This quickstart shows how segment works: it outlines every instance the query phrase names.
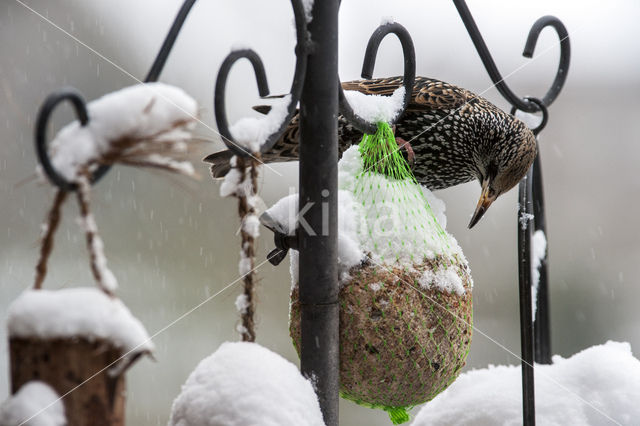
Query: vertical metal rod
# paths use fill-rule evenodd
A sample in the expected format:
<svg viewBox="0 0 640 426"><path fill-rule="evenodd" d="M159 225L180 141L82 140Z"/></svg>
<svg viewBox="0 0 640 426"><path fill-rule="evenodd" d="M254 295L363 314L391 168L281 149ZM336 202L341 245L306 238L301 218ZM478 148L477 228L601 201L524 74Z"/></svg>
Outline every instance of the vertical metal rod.
<svg viewBox="0 0 640 426"><path fill-rule="evenodd" d="M500 73L496 65L468 7L465 0L452 0L455 6L484 65L495 87L510 104L525 112L535 112L538 110L537 106L518 97L507 85Z"/></svg>
<svg viewBox="0 0 640 426"><path fill-rule="evenodd" d="M547 250L539 268L539 279L538 290L536 300L536 313L534 327L535 353L535 362L542 364L551 364L550 320L549 309L548 275L547 266L548 241L547 244ZM533 165L532 197L535 227L535 231L542 231L546 235L546 223L543 186L540 153L539 151Z"/></svg>
<svg viewBox="0 0 640 426"><path fill-rule="evenodd" d="M304 375L314 379L325 422L328 426L338 425L339 357L339 319L337 257L337 162L338 156L337 133L338 98L338 0L314 1L309 29L312 45L300 105L301 120L300 127L300 210L308 209L300 220L305 220L314 232L308 233L300 226L299 245L299 280L301 311L301 370Z"/></svg>
<svg viewBox="0 0 640 426"><path fill-rule="evenodd" d="M533 169L531 168L519 185L518 238L519 285L520 319L521 345L521 355L523 411L523 426L535 426L534 363L534 350L532 308L531 265L531 255L530 246L532 232L528 215L532 214L532 177Z"/></svg>
<svg viewBox="0 0 640 426"><path fill-rule="evenodd" d="M144 81L147 82L153 82L157 81L171 50L190 11L196 0L185 0L178 13L164 41L158 54L155 59L149 72Z"/></svg>

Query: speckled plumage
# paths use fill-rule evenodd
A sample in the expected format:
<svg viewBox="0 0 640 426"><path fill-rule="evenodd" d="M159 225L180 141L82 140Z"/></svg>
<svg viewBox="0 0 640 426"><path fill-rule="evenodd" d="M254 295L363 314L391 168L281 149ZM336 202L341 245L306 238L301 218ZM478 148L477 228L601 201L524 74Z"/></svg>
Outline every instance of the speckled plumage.
<svg viewBox="0 0 640 426"><path fill-rule="evenodd" d="M405 113L396 126L395 134L410 143L415 154L414 173L419 182L434 190L445 188L477 179L481 182L490 181L489 189L494 198L512 187L523 177L533 161L537 151L535 137L524 123L468 90L432 78L416 77L411 101ZM296 115L282 137L270 152L263 154L264 162L292 161L298 159L298 116ZM356 90L366 94L391 95L402 83L402 77L353 81L343 83L344 90ZM339 120L339 146L340 154L352 144L357 144L363 136L340 115ZM213 163L212 172L215 178L224 175L228 169L228 154L217 153L205 159Z"/></svg>

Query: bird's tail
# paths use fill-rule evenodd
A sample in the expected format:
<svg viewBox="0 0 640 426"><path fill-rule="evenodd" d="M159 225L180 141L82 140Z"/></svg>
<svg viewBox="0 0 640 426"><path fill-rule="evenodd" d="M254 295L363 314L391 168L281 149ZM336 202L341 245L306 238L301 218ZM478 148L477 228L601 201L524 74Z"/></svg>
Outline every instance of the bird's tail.
<svg viewBox="0 0 640 426"><path fill-rule="evenodd" d="M211 154L203 158L203 162L211 164L210 169L211 174L214 179L224 178L231 168L230 161L233 155L232 151L226 150ZM252 108L262 114L268 114L271 107L267 105L259 105Z"/></svg>
<svg viewBox="0 0 640 426"><path fill-rule="evenodd" d="M214 179L223 178L231 169L230 161L233 155L232 151L226 150L207 155L202 161L211 164L210 170L212 176ZM268 114L271 108L269 105L258 105L253 107L253 109L262 114Z"/></svg>
<svg viewBox="0 0 640 426"><path fill-rule="evenodd" d="M281 138L269 152L266 152L261 155L261 162L264 163L298 161L298 116L294 115L293 119ZM211 164L211 174L214 179L223 178L231 169L230 161L233 155L230 150L225 150L208 155L203 161ZM268 114L271 109L270 105L257 105L252 108L262 114Z"/></svg>
<svg viewBox="0 0 640 426"><path fill-rule="evenodd" d="M210 167L211 174L214 179L222 178L229 172L231 168L230 161L233 154L230 150L226 150L211 154L204 158L203 161L211 164L211 169Z"/></svg>

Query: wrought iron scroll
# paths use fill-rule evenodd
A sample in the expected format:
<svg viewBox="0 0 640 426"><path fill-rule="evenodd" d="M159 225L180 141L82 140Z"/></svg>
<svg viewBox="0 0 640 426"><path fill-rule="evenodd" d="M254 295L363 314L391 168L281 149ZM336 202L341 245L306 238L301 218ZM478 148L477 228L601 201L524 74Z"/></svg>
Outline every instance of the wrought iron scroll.
<svg viewBox="0 0 640 426"><path fill-rule="evenodd" d="M55 170L50 160L47 148L46 136L46 132L48 121L54 109L63 101L69 101L72 105L81 126L87 126L89 119L86 104L80 92L72 88L66 88L50 94L46 99L39 111L36 122L36 133L35 138L37 155L43 171L50 181L64 191L72 191L76 189L77 185L68 181ZM108 170L110 166L102 166L92 174L92 182L99 180Z"/></svg>
<svg viewBox="0 0 640 426"><path fill-rule="evenodd" d="M403 49L404 65L403 86L405 90L402 109L396 116L394 120L389 124L393 125L402 117L411 99L415 79L416 67L415 51L413 42L410 35L405 27L397 23L388 23L379 26L371 36L367 46L361 74L362 78L368 79L372 78L374 68L378 49L383 38L392 33L396 35L401 43ZM377 129L377 124L369 122L358 116L353 110L346 98L341 85L339 83L339 95L340 113L355 127L364 133L374 134Z"/></svg>
<svg viewBox="0 0 640 426"><path fill-rule="evenodd" d="M53 184L67 191L76 190L76 185L68 181L55 170L50 160L47 147L46 130L50 116L57 105L67 99L73 105L81 125L86 126L90 120L84 99L78 90L73 88L65 88L53 93L47 97L38 114L35 139L38 158L47 177ZM232 65L239 59L246 58L250 60L255 70L260 96L267 96L269 92L264 67L260 58L252 49L232 51L224 60L217 78L214 98L216 121L224 143L235 154L246 157L252 155L247 149L234 141L228 126L224 104L226 81ZM291 100L288 107L288 115L282 122L279 129L268 137L267 141L261 148L262 153L268 151L280 137L294 114L301 94L310 46L303 6L301 0L292 0L298 43L296 47L296 66L291 91ZM196 0L185 0L180 9L146 77L144 82L154 82L158 80L183 25ZM110 165L102 165L93 172L91 182L95 183L109 171Z"/></svg>
<svg viewBox="0 0 640 426"><path fill-rule="evenodd" d="M76 88L64 88L48 96L40 109L37 117L35 141L38 158L44 172L50 182L65 191L75 191L77 187L76 183L69 182L57 172L51 163L47 147L46 130L50 116L57 105L66 99L72 103L81 126L86 126L90 120L84 98ZM157 56L144 82L153 82L157 81L178 35L188 14L196 0L185 0L169 31ZM91 183L93 184L102 178L110 169L111 165L102 165L92 172Z"/></svg>
<svg viewBox="0 0 640 426"><path fill-rule="evenodd" d="M495 86L505 99L513 106L522 111L532 113L539 111L537 105L515 94L509 87L499 71L464 0L453 0L461 18L491 79ZM558 18L551 16L545 16L538 19L531 28L523 52L523 56L531 58L535 49L539 35L543 29L549 26L554 28L560 38L560 60L554 81L542 99L543 103L548 107L555 100L565 83L570 63L570 45L568 33L564 25Z"/></svg>
<svg viewBox="0 0 640 426"><path fill-rule="evenodd" d="M231 52L225 59L222 64L217 77L214 95L214 107L217 126L224 143L235 154L241 156L247 156L251 155L247 148L235 142L228 125L225 103L225 94L226 82L233 64L240 59L245 58L251 62L255 73L260 96L265 97L269 95L269 91L264 67L257 53L250 49L244 49ZM297 110L297 105L302 92L307 66L307 62L311 47L303 6L301 0L292 0L291 3L293 8L296 26L297 43L296 48L296 63L293 80L290 91L291 98L288 105L288 115L281 123L278 130L271 134L261 146L261 152L268 152L282 135Z"/></svg>
<svg viewBox="0 0 640 426"><path fill-rule="evenodd" d="M531 285L532 281L531 260L532 229L546 231L540 152L538 149L538 154L526 177L521 181L519 189L518 239L519 285L522 371L523 405L523 422L525 426L535 426L534 362L549 364L551 360L547 258L547 251L541 261L540 272L536 301L536 313L535 324L532 316ZM551 105L562 89L566 80L570 62L570 43L568 33L562 22L557 17L547 16L539 18L530 29L522 55L531 59L539 36L544 27L552 27L559 36L560 56L558 68L552 85L541 99L530 97L521 98L511 90L498 70L494 61L464 0L453 0L461 18L491 79L500 93L512 106L512 115L518 110L530 113L543 112L542 122L533 131L536 136L545 127L548 117L547 107ZM523 215L533 214L533 220L525 220L523 228L520 220Z"/></svg>

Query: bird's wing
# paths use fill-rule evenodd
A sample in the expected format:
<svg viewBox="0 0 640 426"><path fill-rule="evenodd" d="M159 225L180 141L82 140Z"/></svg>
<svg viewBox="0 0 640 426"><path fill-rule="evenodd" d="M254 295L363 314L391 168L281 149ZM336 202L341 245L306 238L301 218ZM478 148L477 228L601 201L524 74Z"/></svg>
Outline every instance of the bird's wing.
<svg viewBox="0 0 640 426"><path fill-rule="evenodd" d="M427 109L431 110L438 109L454 109L461 108L470 101L473 97L467 90L458 87L438 80L428 79L424 79L421 84L415 86L412 101L410 104L411 110L420 110Z"/></svg>
<svg viewBox="0 0 640 426"><path fill-rule="evenodd" d="M369 95L379 95L388 96L392 95L395 90L402 85L403 79L402 77L392 77L390 78L385 78L361 80L350 81L341 83L343 90L354 90Z"/></svg>
<svg viewBox="0 0 640 426"><path fill-rule="evenodd" d="M471 107L476 97L465 89L434 79L423 77L416 77L411 101L407 107L407 111L413 111L446 110ZM343 90L355 90L368 95L379 95L388 96L392 95L394 91L402 85L403 77L393 77L387 78L351 81L342 83Z"/></svg>
<svg viewBox="0 0 640 426"><path fill-rule="evenodd" d="M423 77L416 77L411 101L407 108L407 112L425 113L436 110L453 110L460 109L459 114L463 115L472 113L473 105L479 98L466 90L439 80ZM280 139L269 153L263 153L263 161L285 161L297 159L298 152L299 117L296 113ZM385 78L351 81L342 83L343 90L355 90L368 95L377 95L390 96L404 82L402 77ZM349 143L340 143L341 152L361 137L361 133L356 129L349 126L341 126L340 139ZM263 114L268 114L272 106L264 105L259 105L252 108Z"/></svg>
<svg viewBox="0 0 640 426"><path fill-rule="evenodd" d="M470 92L457 86L435 79L423 77L416 77L411 101L407 109L409 111L446 110L459 108L468 103L473 104L476 97ZM343 90L354 90L367 95L375 95L390 96L403 84L403 77L384 78L352 81L342 83ZM267 114L272 107L268 105L257 105L252 108L263 114Z"/></svg>

